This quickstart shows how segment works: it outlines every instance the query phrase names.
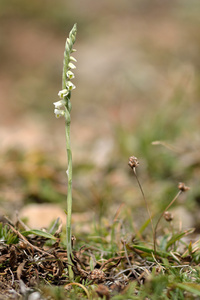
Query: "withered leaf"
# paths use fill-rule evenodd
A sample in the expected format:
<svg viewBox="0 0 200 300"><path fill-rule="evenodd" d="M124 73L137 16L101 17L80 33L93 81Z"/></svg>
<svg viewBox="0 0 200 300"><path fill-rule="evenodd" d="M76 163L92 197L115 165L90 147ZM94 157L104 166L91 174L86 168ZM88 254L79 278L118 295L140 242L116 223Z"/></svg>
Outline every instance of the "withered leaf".
<svg viewBox="0 0 200 300"><path fill-rule="evenodd" d="M9 261L10 263L10 267L13 269L16 263L17 257L16 250L14 245L12 245L10 249L10 257Z"/></svg>
<svg viewBox="0 0 200 300"><path fill-rule="evenodd" d="M17 279L20 280L21 278L22 273L24 266L26 262L27 261L24 261L18 266L17 271Z"/></svg>

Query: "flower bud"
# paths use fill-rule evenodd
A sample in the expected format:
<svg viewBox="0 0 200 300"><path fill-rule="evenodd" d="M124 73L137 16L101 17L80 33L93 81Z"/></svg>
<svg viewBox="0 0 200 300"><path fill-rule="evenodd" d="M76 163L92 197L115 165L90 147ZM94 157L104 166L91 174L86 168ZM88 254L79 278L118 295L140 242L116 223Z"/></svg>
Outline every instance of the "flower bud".
<svg viewBox="0 0 200 300"><path fill-rule="evenodd" d="M76 66L72 63L70 62L68 65L69 69L76 69Z"/></svg>
<svg viewBox="0 0 200 300"><path fill-rule="evenodd" d="M70 56L70 61L77 62L77 60L72 56Z"/></svg>

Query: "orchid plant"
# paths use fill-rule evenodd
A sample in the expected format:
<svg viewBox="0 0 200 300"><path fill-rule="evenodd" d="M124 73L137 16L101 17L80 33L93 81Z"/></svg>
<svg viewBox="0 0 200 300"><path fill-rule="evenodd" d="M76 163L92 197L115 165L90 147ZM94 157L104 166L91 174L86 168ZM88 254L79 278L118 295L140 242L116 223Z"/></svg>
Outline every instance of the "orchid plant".
<svg viewBox="0 0 200 300"><path fill-rule="evenodd" d="M67 249L67 253L69 266L68 269L69 275L69 279L72 280L73 278L72 261L71 259L72 255L71 236L72 238L71 227L72 201L72 154L70 142L70 128L71 120L70 113L72 108L70 98L71 100L71 93L74 88L75 90L75 85L70 81L75 77L73 71L77 67L73 64L77 61L71 54L76 51L73 47L76 39L77 27L75 23L72 29L69 34L69 38L67 38L65 46L63 65L62 82L62 90L58 94L60 100L53 103L55 107L54 111L56 118L63 116L65 119L66 144L67 155L68 161L68 168L66 172L68 179L67 204L67 218L66 229Z"/></svg>

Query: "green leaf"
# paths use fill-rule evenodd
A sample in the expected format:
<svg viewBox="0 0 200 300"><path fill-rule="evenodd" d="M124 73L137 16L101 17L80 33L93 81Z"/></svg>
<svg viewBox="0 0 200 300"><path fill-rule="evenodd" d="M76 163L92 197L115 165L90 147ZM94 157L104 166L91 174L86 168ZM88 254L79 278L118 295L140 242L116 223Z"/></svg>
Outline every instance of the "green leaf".
<svg viewBox="0 0 200 300"><path fill-rule="evenodd" d="M194 228L193 228L191 229L190 229L180 233L174 234L170 240L168 242L166 246L166 250L167 249L177 241L178 241L183 237L193 232L194 230Z"/></svg>
<svg viewBox="0 0 200 300"><path fill-rule="evenodd" d="M175 286L181 289L192 293L196 295L200 296L200 285L193 283L178 283L174 284L177 285Z"/></svg>
<svg viewBox="0 0 200 300"><path fill-rule="evenodd" d="M149 255L147 254L153 255L151 254L156 255L157 255L161 258L169 258L169 257L174 259L174 260L178 261L178 260L175 255L171 252L160 251L156 251L156 254L155 251L153 249L145 247L146 246L135 245L131 245L132 248L142 251L144 253L140 253L142 254L145 256ZM146 255L144 255L145 253Z"/></svg>
<svg viewBox="0 0 200 300"><path fill-rule="evenodd" d="M56 240L56 237L55 237L49 233L45 232L41 230L33 229L34 230L25 231L21 233L25 236L29 236L27 235L33 234L35 235L44 237L44 238Z"/></svg>

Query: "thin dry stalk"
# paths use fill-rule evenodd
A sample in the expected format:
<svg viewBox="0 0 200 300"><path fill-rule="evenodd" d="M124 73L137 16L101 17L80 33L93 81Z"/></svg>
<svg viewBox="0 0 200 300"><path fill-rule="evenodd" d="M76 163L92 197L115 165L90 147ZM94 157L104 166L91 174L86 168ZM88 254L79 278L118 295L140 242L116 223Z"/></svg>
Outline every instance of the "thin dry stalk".
<svg viewBox="0 0 200 300"><path fill-rule="evenodd" d="M148 214L151 224L152 232L154 235L154 229L153 225L152 218L148 204L148 203L145 196L143 189L141 185L138 177L136 172L136 168L139 166L139 162L137 158L135 156L131 156L129 159L129 163L128 164L132 169L135 176L141 192L144 200L145 204Z"/></svg>
<svg viewBox="0 0 200 300"><path fill-rule="evenodd" d="M173 199L168 205L160 216L155 226L154 235L154 239L153 237L154 243L154 253L156 256L156 242L157 236L156 238L157 233L157 229L160 222L162 218L165 214L166 212L177 199L181 194L183 192L185 192L189 190L190 188L186 186L185 185L184 183L180 182L178 186L179 190L179 191L175 197Z"/></svg>

